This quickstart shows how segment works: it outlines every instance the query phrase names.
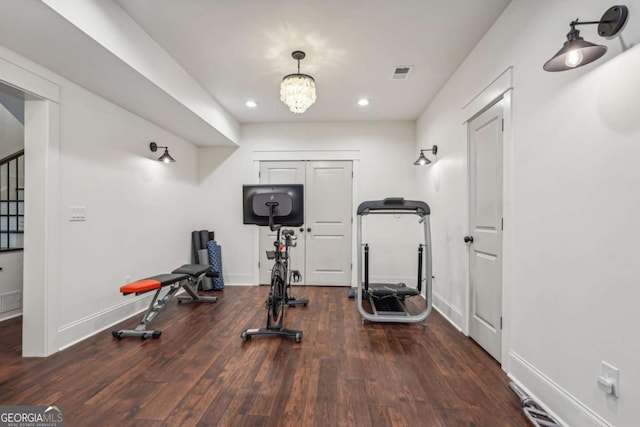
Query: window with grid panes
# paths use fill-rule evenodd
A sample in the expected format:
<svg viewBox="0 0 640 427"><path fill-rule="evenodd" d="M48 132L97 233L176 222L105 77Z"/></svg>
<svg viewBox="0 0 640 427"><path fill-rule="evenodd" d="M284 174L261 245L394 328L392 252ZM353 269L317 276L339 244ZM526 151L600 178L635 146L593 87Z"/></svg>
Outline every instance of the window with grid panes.
<svg viewBox="0 0 640 427"><path fill-rule="evenodd" d="M23 242L24 224L24 150L22 150L4 159L0 160L0 251L22 250L24 246Z"/></svg>

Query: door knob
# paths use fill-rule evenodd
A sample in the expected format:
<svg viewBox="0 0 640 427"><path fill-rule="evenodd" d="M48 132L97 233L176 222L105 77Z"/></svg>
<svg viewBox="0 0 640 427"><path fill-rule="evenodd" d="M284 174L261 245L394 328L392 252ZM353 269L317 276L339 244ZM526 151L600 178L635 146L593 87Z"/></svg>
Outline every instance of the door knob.
<svg viewBox="0 0 640 427"><path fill-rule="evenodd" d="M299 230L300 232L304 232L304 227L300 227Z"/></svg>
<svg viewBox="0 0 640 427"><path fill-rule="evenodd" d="M464 236L464 242L467 243L473 243L474 239L473 236Z"/></svg>
<svg viewBox="0 0 640 427"><path fill-rule="evenodd" d="M311 228L309 228L311 227L307 228L307 232L311 232Z"/></svg>

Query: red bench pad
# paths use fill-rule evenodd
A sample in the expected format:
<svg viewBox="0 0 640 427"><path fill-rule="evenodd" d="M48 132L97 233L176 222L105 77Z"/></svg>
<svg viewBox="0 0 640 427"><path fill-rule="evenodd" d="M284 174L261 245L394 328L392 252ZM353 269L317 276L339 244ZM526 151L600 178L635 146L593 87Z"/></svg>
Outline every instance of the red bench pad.
<svg viewBox="0 0 640 427"><path fill-rule="evenodd" d="M140 293L145 292L157 289L161 287L160 281L152 279L143 279L121 286L120 290L123 294Z"/></svg>
<svg viewBox="0 0 640 427"><path fill-rule="evenodd" d="M133 293L137 294L146 292L177 283L188 278L190 276L186 274L161 274L133 282L120 287L120 291L125 295Z"/></svg>

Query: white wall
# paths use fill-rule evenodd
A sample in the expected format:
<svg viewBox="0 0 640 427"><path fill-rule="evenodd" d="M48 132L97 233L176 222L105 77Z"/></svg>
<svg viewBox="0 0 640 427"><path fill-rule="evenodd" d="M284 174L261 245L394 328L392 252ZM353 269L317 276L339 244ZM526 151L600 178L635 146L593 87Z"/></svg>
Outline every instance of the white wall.
<svg viewBox="0 0 640 427"><path fill-rule="evenodd" d="M0 299L4 296L10 296L11 299L17 298L21 301L23 277L22 271L23 265L23 255L21 251L14 251L10 252L0 252L0 267L3 269L0 272ZM0 103L0 159L4 158L15 153L24 148L24 125ZM21 314L21 309L6 311L0 300L0 321ZM12 96L4 93L4 99ZM20 100L17 99L13 104L19 104ZM11 303L10 307L15 306Z"/></svg>
<svg viewBox="0 0 640 427"><path fill-rule="evenodd" d="M47 325L45 353L65 347L136 312L147 305L147 301L122 296L117 290L129 276L132 280L169 271L190 260L190 234L199 215L193 204L198 195L197 150L195 146L64 79L48 70L4 48L0 48L3 73L16 79L6 81L19 87L23 81L46 81L53 88L48 93L59 93L59 112L49 115L57 122L49 124L56 145L29 147L29 137L25 146L26 157L47 157L52 175L44 188L27 182L31 192L26 203L26 212L38 211L42 206L30 206L29 201L48 200L59 209L47 211L46 234L41 236L43 245L53 245L49 253L56 255L36 267L47 271L47 311L45 319L25 319L25 335L33 324L44 321ZM168 146L177 163L166 165L154 160L160 154L149 152L149 141ZM86 221L69 222L70 206L81 206L86 208ZM25 276L25 311L29 293ZM26 218L25 229L29 233L30 222ZM24 263L30 250L27 244ZM42 155L41 150L51 151Z"/></svg>
<svg viewBox="0 0 640 427"><path fill-rule="evenodd" d="M417 126L417 148L438 144L442 154L434 167L417 171L421 194L433 207L434 227L435 291L442 299L436 303L446 312L459 312L458 327L466 314L467 254L462 238L468 230L467 215L466 127L461 120L461 109L511 65L514 77L511 158L506 160L507 175L512 177L505 227L512 239L513 249L508 255L512 281L505 284L505 338L508 345L504 367L570 425L635 425L640 417L640 372L637 361L640 348L636 327L640 322L638 274L635 268L638 256L640 197L640 170L636 164L640 156L640 81L640 47L631 47L640 41L640 0L627 1L631 18L621 37L610 41L597 37L595 25L579 27L585 40L609 46L609 52L597 62L575 70L559 73L545 73L541 66L561 47L572 19L597 20L612 3L594 0L537 1L514 0L422 115ZM620 368L621 398L607 398L595 382L602 359Z"/></svg>
<svg viewBox="0 0 640 427"><path fill-rule="evenodd" d="M3 268L0 272L0 298L4 298L0 302L0 321L20 315L22 312L21 304L22 298L23 272L23 255L22 251L12 251L8 252L0 252L0 268Z"/></svg>
<svg viewBox="0 0 640 427"><path fill-rule="evenodd" d="M60 207L59 220L61 236L60 271L63 291L59 296L61 345L78 338L78 331L91 334L96 328L84 329L91 319L99 324L120 319L104 311L119 312L119 305L131 300L119 294L118 289L128 276L133 280L170 271L190 261L190 235L199 212L194 202L198 197L196 147L144 120L74 85L62 83L60 163ZM154 161L162 152L153 153L148 149L151 140L168 147L176 163L166 164ZM69 221L70 206L86 207L86 221Z"/></svg>
<svg viewBox="0 0 640 427"><path fill-rule="evenodd" d="M24 148L24 127L16 117L0 102L0 160ZM11 100L12 96L5 93L1 95L3 99ZM16 99L11 105L20 104L22 100ZM2 91L2 87L0 87L0 91Z"/></svg>
<svg viewBox="0 0 640 427"><path fill-rule="evenodd" d="M359 122L355 123L319 123L247 124L241 126L240 147L235 150L223 148L200 148L200 166L201 180L203 225L216 231L216 240L223 246L223 269L226 282L236 284L251 284L253 280L257 242L256 226L242 225L242 185L259 183L257 158L264 157L266 152L274 152L274 158L330 158L346 151L356 156L354 200L356 206L363 200L379 199L390 196L415 197L414 159L415 124L411 122ZM234 249L225 251L225 247Z"/></svg>

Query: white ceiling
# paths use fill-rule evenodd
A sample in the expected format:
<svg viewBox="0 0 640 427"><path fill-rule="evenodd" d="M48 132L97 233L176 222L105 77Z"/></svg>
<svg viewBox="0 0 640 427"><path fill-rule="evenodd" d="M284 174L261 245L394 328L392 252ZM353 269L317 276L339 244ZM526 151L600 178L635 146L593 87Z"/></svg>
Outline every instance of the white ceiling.
<svg viewBox="0 0 640 427"><path fill-rule="evenodd" d="M238 142L239 123L306 121L415 120L511 1L509 0L105 0L4 0L0 18L0 44L36 62L127 109L199 145L233 145ZM293 50L304 50L308 56L301 62L301 70L316 79L318 101L303 114L293 114L279 99L279 85L283 76L296 71L297 63L290 57ZM391 80L394 67L408 65L414 67L407 80ZM372 101L366 108L356 105L361 96ZM253 110L244 105L249 98L260 104Z"/></svg>
<svg viewBox="0 0 640 427"><path fill-rule="evenodd" d="M502 12L511 0L238 0L117 0L121 7L240 122L391 120L412 120L418 117L430 101ZM279 83L283 76L296 71L296 62L290 57L293 50L303 50L308 55L301 63L301 71L315 77L319 100L302 115L293 115L279 99ZM400 65L415 66L406 81L391 80L394 67ZM355 103L361 97L368 97L372 103L365 109ZM251 110L244 105L247 99L257 100L259 107Z"/></svg>

